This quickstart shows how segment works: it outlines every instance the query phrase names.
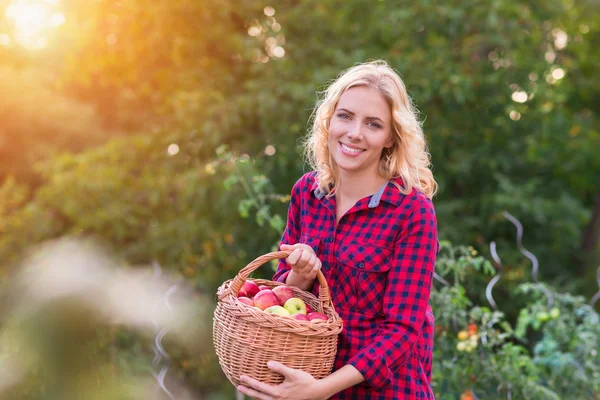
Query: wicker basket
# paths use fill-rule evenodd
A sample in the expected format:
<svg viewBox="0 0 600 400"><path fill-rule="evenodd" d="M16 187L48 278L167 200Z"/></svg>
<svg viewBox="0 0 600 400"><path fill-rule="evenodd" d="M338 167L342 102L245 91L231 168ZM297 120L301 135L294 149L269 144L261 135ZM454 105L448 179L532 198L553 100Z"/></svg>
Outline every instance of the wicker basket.
<svg viewBox="0 0 600 400"><path fill-rule="evenodd" d="M237 294L250 274L263 264L272 260L287 257L289 252L279 251L260 256L245 267L231 280L226 281L217 291L218 303L214 313L213 328L213 342L222 370L230 381L236 386L240 383L240 375L247 375L265 383L276 384L283 382L283 376L270 370L265 364L270 360L278 361L289 367L305 371L317 379L323 378L331 373L337 349L338 335L342 330L342 321L333 306L328 286L324 276L319 270L317 277L320 286L318 298L311 293L292 287L295 297L301 298L312 308L328 316L328 321L308 322L266 313L259 309L240 302L237 298ZM260 279L250 279L258 285L277 286L283 283Z"/></svg>

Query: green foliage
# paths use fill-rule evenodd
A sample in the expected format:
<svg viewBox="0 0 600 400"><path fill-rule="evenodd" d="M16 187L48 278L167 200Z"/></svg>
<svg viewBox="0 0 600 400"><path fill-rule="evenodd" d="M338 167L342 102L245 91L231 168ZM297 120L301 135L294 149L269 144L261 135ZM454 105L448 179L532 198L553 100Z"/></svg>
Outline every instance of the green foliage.
<svg viewBox="0 0 600 400"><path fill-rule="evenodd" d="M553 299L553 304L549 307L540 285L528 283L522 284L498 304L500 310L515 297L527 295L528 299L526 305L520 312L515 329L502 311L495 311L466 297L465 286L475 285L477 290L484 290L476 276L489 271L475 267L488 262L476 256L470 266L465 263L469 249L462 246L454 248L448 243L443 243L444 254L436 266L436 271L442 277L454 277L454 283L445 285L437 285L432 294L431 302L436 315L436 337L434 351L433 383L437 399L456 399L459 394L470 390L480 398L503 399L510 395L514 398L531 399L554 399L571 398L592 399L599 395L598 378L600 366L597 350L600 338L599 316L581 297L559 292L547 285L543 286Z"/></svg>
<svg viewBox="0 0 600 400"><path fill-rule="evenodd" d="M598 396L597 339L597 316L582 298L554 292L554 286L590 297L597 289L593 279L597 262L585 263L580 251L583 232L588 228L598 190L600 131L598 120L600 19L592 3L560 0L532 3L515 1L473 2L454 0L440 4L426 0L407 2L356 0L343 3L327 0L257 2L237 1L156 0L142 6L139 2L63 0L66 22L55 43L69 43L34 57L0 46L9 66L1 69L0 127L0 275L8 278L30 246L60 236L92 236L102 241L128 265L146 265L155 260L193 285L200 294L212 296L216 288L254 258L274 249L283 229L290 187L305 170L297 147L319 90L343 69L368 59L384 58L401 73L421 113L440 190L435 200L442 245L436 270L451 286L438 286L432 296L437 322L435 385L443 398L455 398L469 387L489 398L538 398ZM172 343L174 374L203 392L232 398L210 348L193 354ZM536 286L519 285L529 279L531 264L515 247L515 228L502 215L506 209L524 225L524 245L540 259L540 277L547 281L561 315L554 320ZM123 372L147 361L142 339L120 331L105 334L124 357L118 365ZM490 241L496 241L503 263L503 277L494 292L503 313L485 308L484 287L495 270L486 258ZM489 341L470 352L457 350L454 328L465 329L473 320ZM268 277L272 270L258 269L258 276ZM198 318L210 327L210 313ZM473 247L453 246L449 243L470 243ZM197 341L209 343L209 332Z"/></svg>

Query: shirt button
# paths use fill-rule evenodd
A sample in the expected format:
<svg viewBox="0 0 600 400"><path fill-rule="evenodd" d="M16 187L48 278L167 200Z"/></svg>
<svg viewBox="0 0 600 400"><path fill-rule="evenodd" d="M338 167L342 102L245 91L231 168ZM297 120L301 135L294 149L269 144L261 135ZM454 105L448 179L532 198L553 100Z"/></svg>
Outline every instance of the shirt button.
<svg viewBox="0 0 600 400"><path fill-rule="evenodd" d="M363 262L359 262L357 266L359 267L357 268L363 268L364 267L364 263Z"/></svg>

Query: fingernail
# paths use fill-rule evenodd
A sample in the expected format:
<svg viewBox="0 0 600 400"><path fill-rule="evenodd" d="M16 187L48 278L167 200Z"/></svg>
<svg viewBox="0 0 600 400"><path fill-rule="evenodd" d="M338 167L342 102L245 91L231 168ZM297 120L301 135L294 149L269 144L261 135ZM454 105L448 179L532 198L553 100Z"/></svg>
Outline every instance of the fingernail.
<svg viewBox="0 0 600 400"><path fill-rule="evenodd" d="M275 364L273 363L275 362L269 361L267 364L268 367L270 368L274 367Z"/></svg>

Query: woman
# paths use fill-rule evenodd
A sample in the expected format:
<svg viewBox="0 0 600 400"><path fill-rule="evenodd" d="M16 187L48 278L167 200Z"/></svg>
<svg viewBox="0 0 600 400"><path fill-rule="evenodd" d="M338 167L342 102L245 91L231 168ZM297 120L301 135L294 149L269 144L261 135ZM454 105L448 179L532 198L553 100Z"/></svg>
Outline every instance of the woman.
<svg viewBox="0 0 600 400"><path fill-rule="evenodd" d="M382 60L355 66L342 73L328 88L315 110L312 130L305 144L306 155L314 170L301 177L293 187L286 228L279 249L292 251L288 258L280 261L274 280L317 292L316 274L320 269L328 280L335 308L344 322L344 330L340 336L333 374L319 380L302 371L291 369L280 363L268 362L269 368L285 376L284 382L275 387L244 376L239 391L259 399L434 399L430 385L434 320L429 301L438 243L435 212L431 200L437 186L429 168L430 160L420 123L400 76Z"/></svg>

